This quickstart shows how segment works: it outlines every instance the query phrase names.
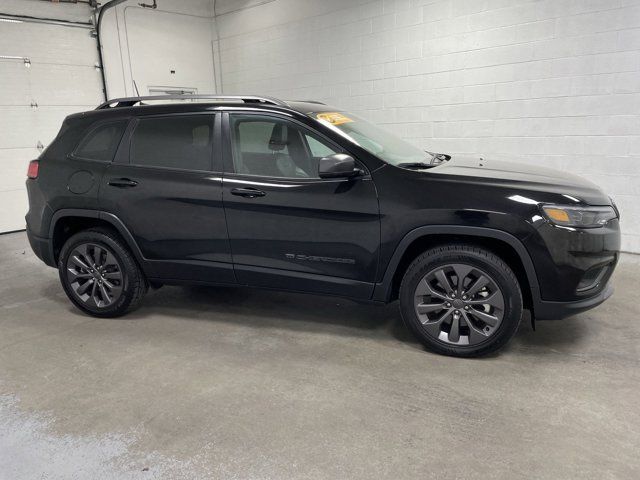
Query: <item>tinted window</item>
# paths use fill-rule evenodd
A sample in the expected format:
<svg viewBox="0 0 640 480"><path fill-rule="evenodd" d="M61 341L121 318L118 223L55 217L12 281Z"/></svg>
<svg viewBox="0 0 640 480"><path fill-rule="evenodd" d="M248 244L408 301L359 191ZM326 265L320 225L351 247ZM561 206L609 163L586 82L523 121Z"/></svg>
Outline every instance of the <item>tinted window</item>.
<svg viewBox="0 0 640 480"><path fill-rule="evenodd" d="M137 165L163 167L194 170L211 170L211 164L213 115L198 115L196 116L179 116L141 119L136 127L132 137L130 149L130 163Z"/></svg>
<svg viewBox="0 0 640 480"><path fill-rule="evenodd" d="M309 147L312 156L317 158L321 158L337 153L331 148L327 146L313 137L309 135L305 135L305 138Z"/></svg>
<svg viewBox="0 0 640 480"><path fill-rule="evenodd" d="M122 137L127 121L122 121L103 125L91 131L82 141L76 150L75 156L88 159L103 161L112 161L119 143Z"/></svg>
<svg viewBox="0 0 640 480"><path fill-rule="evenodd" d="M266 116L252 115L230 115L233 147L233 159L236 172L244 174L274 177L297 178L318 178L318 158L337 152L319 137L291 122Z"/></svg>

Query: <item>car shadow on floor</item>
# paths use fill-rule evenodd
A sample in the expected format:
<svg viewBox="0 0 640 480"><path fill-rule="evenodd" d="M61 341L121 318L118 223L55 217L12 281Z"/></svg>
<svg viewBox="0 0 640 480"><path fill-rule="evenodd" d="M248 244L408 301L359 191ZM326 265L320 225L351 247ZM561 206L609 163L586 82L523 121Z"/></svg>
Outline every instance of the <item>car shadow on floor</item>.
<svg viewBox="0 0 640 480"><path fill-rule="evenodd" d="M520 347L533 350L538 349L542 351L551 349L556 350L561 350L578 345L588 334L588 320L582 313L562 320L536 321L535 332L531 325L529 312L526 312L517 334L512 343L516 347Z"/></svg>
<svg viewBox="0 0 640 480"><path fill-rule="evenodd" d="M321 333L395 341L419 350L426 350L405 326L401 318L397 302L386 305L362 303L336 297L236 287L186 286L182 287L166 286L156 290L150 290L139 309L119 318L123 320L145 319L156 315L180 317L204 321L238 323L254 328L282 328L313 333ZM529 311L525 311L520 327L515 337L504 350L523 349L529 353L559 350L578 343L586 333L585 321L580 315L557 322L552 321L538 322L534 332L531 324ZM69 302L58 289L47 289L45 295L63 302ZM84 315L69 304L69 311L76 315ZM497 353L483 358L491 358L501 353Z"/></svg>
<svg viewBox="0 0 640 480"><path fill-rule="evenodd" d="M260 328L282 328L381 339L393 339L423 350L423 347L408 330L401 319L397 302L386 305L376 305L356 302L336 297L314 295L237 287L219 287L189 286L185 287L164 287L149 294L140 309L124 317L129 319L142 318L157 314L183 316L210 321L241 322L245 325ZM558 349L577 343L586 333L585 321L580 315L560 321L537 322L536 331L532 329L530 313L526 310L517 334L509 348L524 348L531 351L539 350Z"/></svg>
<svg viewBox="0 0 640 480"><path fill-rule="evenodd" d="M397 332L401 335L404 328L398 310L397 303L386 305L377 305L357 302L337 297L315 295L238 287L217 287L197 286L175 287L166 286L156 291L150 291L140 308L125 317L131 319L148 317L155 314L182 316L210 321L228 321L258 328L285 328L315 332L331 333L333 331L340 334L362 337L390 337L389 332ZM407 331L403 339L411 338Z"/></svg>

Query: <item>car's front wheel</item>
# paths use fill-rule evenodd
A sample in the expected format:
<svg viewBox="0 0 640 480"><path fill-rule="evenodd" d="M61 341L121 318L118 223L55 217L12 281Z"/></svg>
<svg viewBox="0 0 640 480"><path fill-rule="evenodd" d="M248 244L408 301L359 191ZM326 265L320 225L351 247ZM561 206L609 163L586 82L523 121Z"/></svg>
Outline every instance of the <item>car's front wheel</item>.
<svg viewBox="0 0 640 480"><path fill-rule="evenodd" d="M127 247L117 234L109 229L96 228L79 232L68 239L61 250L58 263L59 276L65 292L69 298L80 310L93 316L102 317L117 317L138 306L148 288L147 282L139 266Z"/></svg>
<svg viewBox="0 0 640 480"><path fill-rule="evenodd" d="M459 245L436 247L425 252L414 260L405 273L400 288L400 306L402 317L407 325L428 348L442 354L465 357L480 356L497 350L506 344L517 330L522 316L522 296L517 278L509 266L500 258L491 252L471 245Z"/></svg>

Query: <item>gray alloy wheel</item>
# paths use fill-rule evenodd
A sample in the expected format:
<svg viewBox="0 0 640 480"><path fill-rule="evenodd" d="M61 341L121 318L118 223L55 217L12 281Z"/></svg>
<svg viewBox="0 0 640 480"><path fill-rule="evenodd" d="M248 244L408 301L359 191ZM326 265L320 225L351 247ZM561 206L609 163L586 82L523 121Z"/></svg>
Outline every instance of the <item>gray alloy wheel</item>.
<svg viewBox="0 0 640 480"><path fill-rule="evenodd" d="M102 309L110 306L119 299L123 292L123 270L115 255L109 249L104 246L93 243L83 243L76 245L68 257L66 265L66 273L69 285L76 299L90 307Z"/></svg>
<svg viewBox="0 0 640 480"><path fill-rule="evenodd" d="M471 346L484 342L495 333L502 322L505 310L505 303L503 293L489 274L478 268L467 264L453 263L440 266L428 272L418 283L414 293L414 306L417 317L427 334L435 339L449 344Z"/></svg>

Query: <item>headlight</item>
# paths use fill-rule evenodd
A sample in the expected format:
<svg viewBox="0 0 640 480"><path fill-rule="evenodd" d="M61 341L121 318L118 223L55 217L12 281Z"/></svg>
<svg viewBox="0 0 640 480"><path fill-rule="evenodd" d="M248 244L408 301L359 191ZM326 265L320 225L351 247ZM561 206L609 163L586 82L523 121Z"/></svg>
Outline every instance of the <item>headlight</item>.
<svg viewBox="0 0 640 480"><path fill-rule="evenodd" d="M620 218L620 212L615 202L612 197L609 197L609 199L614 210L616 214L617 218Z"/></svg>
<svg viewBox="0 0 640 480"><path fill-rule="evenodd" d="M581 228L596 228L601 227L611 220L618 217L613 207L609 206L589 206L585 207L556 205L543 205L542 209L546 217L553 223L557 225Z"/></svg>

